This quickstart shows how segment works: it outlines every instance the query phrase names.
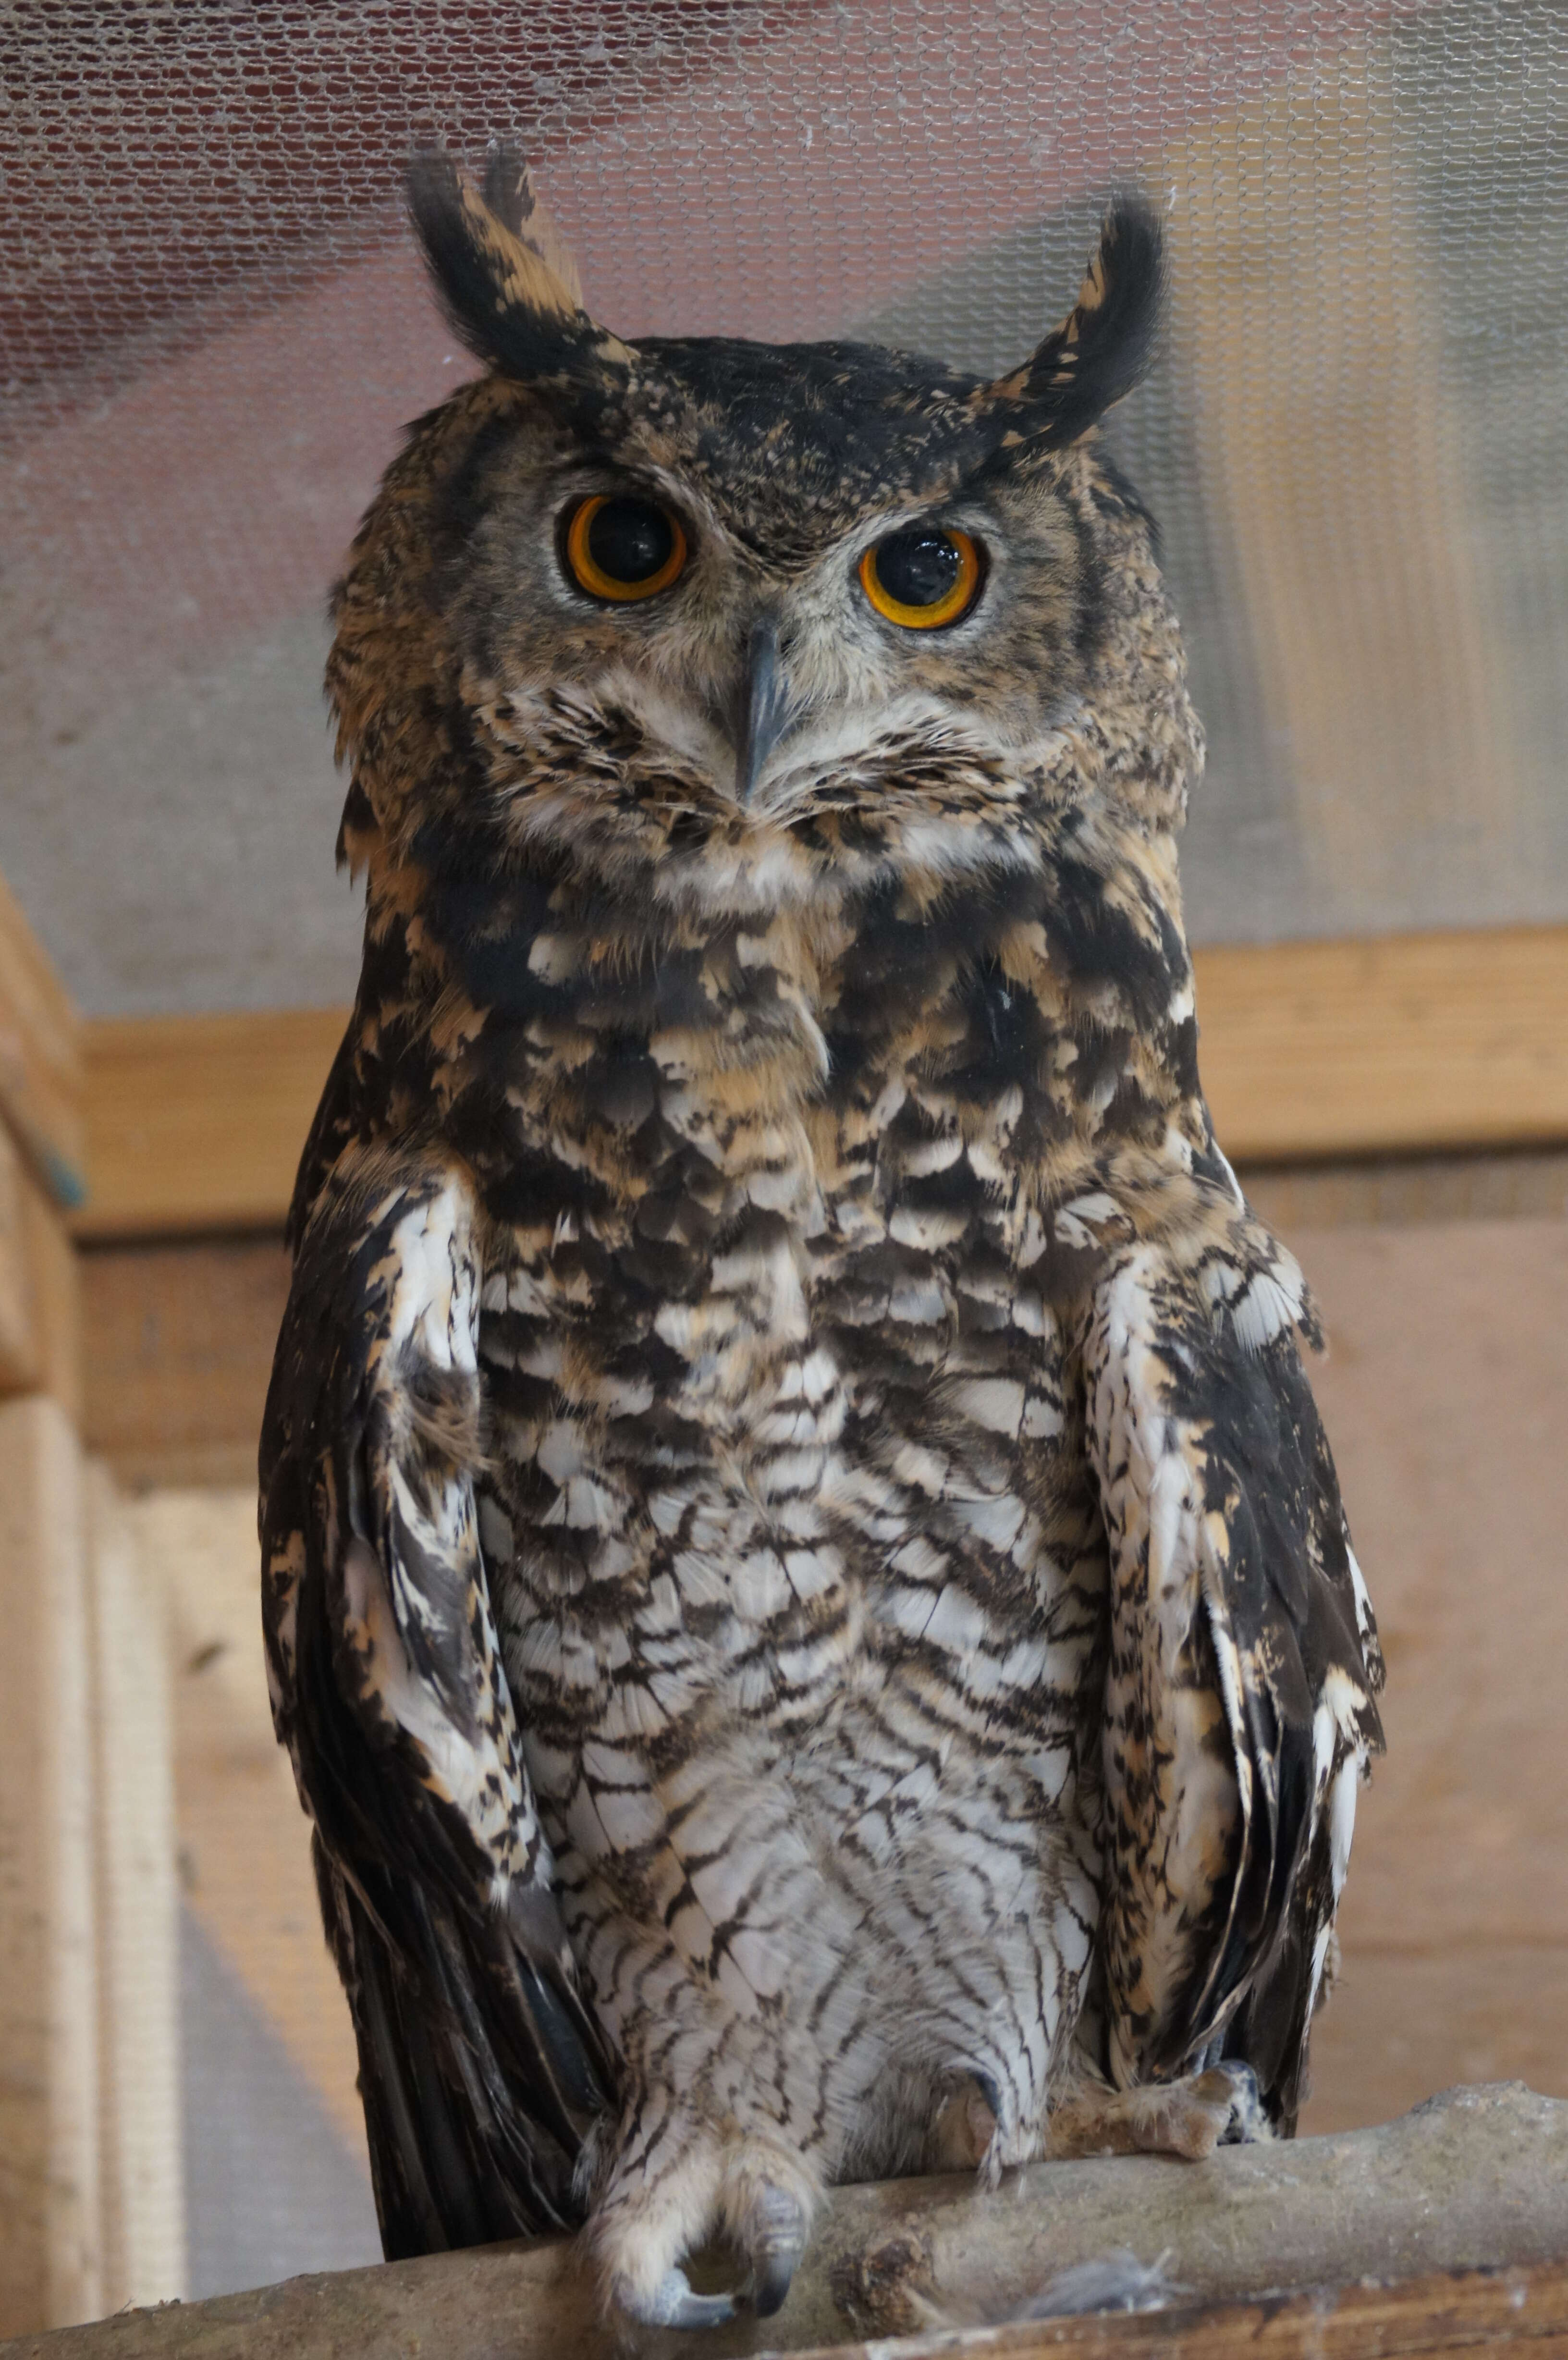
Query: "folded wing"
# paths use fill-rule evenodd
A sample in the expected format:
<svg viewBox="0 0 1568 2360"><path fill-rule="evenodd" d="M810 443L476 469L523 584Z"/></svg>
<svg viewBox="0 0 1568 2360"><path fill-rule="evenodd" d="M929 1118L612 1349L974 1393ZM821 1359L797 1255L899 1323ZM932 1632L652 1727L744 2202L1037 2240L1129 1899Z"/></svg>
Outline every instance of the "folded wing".
<svg viewBox="0 0 1568 2360"><path fill-rule="evenodd" d="M1334 1467L1298 1349L1297 1328L1309 1321L1296 1264L1240 1207L1204 1198L1188 1225L1154 1240L1123 1240L1095 1291L1085 1350L1091 1448L1110 1546L1112 1595L1105 1751L1107 1801L1106 1968L1111 2072L1120 2085L1181 2073L1228 2056L1253 2065L1269 2117L1290 2129L1302 2092L1306 2046L1348 1859L1357 1786L1382 1737L1375 1700L1383 1674L1367 1595L1352 1551Z"/></svg>
<svg viewBox="0 0 1568 2360"><path fill-rule="evenodd" d="M575 1990L496 1638L477 1524L474 1480L481 1459L481 1402L475 1355L479 1284L462 1182L444 1171L409 1175L349 1150L305 1218L264 1428L261 1473L264 1609L275 1718L310 1819L321 1906L354 2017L376 2202L389 2258L574 2224L573 2168L612 2070Z"/></svg>

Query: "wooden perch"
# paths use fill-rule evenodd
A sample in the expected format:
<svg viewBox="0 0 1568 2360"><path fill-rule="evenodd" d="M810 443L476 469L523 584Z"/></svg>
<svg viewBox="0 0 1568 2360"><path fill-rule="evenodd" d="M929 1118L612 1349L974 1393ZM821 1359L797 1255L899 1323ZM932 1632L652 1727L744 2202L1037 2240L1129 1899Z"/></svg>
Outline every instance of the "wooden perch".
<svg viewBox="0 0 1568 2360"><path fill-rule="evenodd" d="M1387 2287L1359 2285L1280 2299L1200 2305L1186 2302L1150 2311L1027 2321L958 2333L945 2332L832 2349L832 2360L1023 2360L1051 2354L1077 2355L1083 2360L1396 2360L1396 2356L1515 2347L1542 2360L1568 2350L1568 2265L1548 2265L1493 2272L1437 2272ZM821 2360L822 2349L797 2360Z"/></svg>
<svg viewBox="0 0 1568 2360"><path fill-rule="evenodd" d="M910 2180L833 2191L784 2311L701 2337L609 2330L596 2316L579 2254L564 2240L502 2246L316 2278L197 2304L140 2312L0 2346L5 2360L379 2360L417 2353L453 2360L583 2360L631 2352L643 2360L732 2360L738 2355L876 2352L876 2360L1082 2351L1120 2360L1158 2348L1169 2360L1254 2354L1261 2360L1342 2360L1520 2340L1541 2355L1568 2352L1568 2104L1508 2083L1449 2092L1387 2127L1281 2145L1227 2149L1197 2167L1147 2158L1031 2166L987 2195L967 2179ZM1064 2269L1122 2253L1163 2268L1174 2292L1160 2311L1068 2319L1020 2317Z"/></svg>

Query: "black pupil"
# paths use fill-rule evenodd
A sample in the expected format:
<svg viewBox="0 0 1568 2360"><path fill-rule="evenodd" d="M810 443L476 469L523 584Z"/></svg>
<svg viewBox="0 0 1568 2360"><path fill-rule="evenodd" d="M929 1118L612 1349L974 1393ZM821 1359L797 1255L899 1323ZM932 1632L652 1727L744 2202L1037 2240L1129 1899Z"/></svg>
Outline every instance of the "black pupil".
<svg viewBox="0 0 1568 2360"><path fill-rule="evenodd" d="M587 552L599 570L613 582L637 585L656 574L670 557L674 543L670 522L659 508L633 498L607 499L590 520L587 536Z"/></svg>
<svg viewBox="0 0 1568 2360"><path fill-rule="evenodd" d="M937 605L951 591L958 578L963 562L959 547L948 535L933 531L915 530L893 535L878 545L876 561L877 576L884 591L894 600L913 608Z"/></svg>

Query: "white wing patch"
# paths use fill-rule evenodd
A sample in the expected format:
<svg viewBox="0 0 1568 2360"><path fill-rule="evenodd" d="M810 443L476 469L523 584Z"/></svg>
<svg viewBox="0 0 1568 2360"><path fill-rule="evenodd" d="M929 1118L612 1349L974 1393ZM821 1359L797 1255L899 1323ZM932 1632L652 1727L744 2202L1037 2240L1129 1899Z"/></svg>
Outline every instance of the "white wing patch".
<svg viewBox="0 0 1568 2360"><path fill-rule="evenodd" d="M463 1193L451 1181L394 1220L395 1197L376 1207L376 1222L390 1223L388 1251L379 1272L387 1291L385 1327L367 1361L373 1403L367 1447L381 1455L370 1476L380 1535L347 1538L343 1563L344 1634L359 1666L362 1706L371 1699L417 1749L430 1792L455 1808L492 1863L491 1899L503 1904L515 1879L547 1884L552 1868L520 1754L481 1548L472 1460L452 1464L448 1454L463 1446L439 1404L433 1411L423 1393L431 1372L477 1385L476 1345L482 1289Z"/></svg>
<svg viewBox="0 0 1568 2360"><path fill-rule="evenodd" d="M1375 1644L1365 1585L1344 1543L1343 1514L1289 1330L1309 1315L1300 1269L1247 1219L1236 1231L1130 1245L1098 1291L1085 1348L1091 1446L1112 1555L1112 1650L1106 1698L1105 1781L1117 1874L1107 1886L1106 1948L1112 2071L1124 2086L1171 2067L1173 2042L1197 2051L1274 1972L1291 1924L1301 1921L1309 1980L1303 2023L1320 1984L1350 1852L1357 1784L1377 1732L1367 1659ZM1291 1863L1286 1880L1243 1874L1248 1857L1278 1846ZM1256 1912L1258 1892L1274 1895L1275 1923L1239 1922L1245 1891ZM1311 1764L1305 1810L1282 1765L1303 1757ZM1251 1962L1236 1970L1233 1935L1241 1932Z"/></svg>

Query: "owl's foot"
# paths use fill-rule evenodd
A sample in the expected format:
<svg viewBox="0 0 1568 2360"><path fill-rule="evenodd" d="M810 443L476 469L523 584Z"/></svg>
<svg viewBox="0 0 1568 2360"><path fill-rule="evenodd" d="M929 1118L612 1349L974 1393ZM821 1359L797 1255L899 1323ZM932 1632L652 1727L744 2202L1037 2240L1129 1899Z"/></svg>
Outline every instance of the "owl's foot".
<svg viewBox="0 0 1568 2360"><path fill-rule="evenodd" d="M1203 2160L1222 2142L1246 2142L1273 2136L1261 2105L1255 2074L1245 2065L1226 2063L1183 2079L1118 2091L1099 2083L1082 2083L1051 2111L1041 2153L1051 2159L1107 2153L1164 2153L1192 2160Z"/></svg>
<svg viewBox="0 0 1568 2360"><path fill-rule="evenodd" d="M672 2136L655 2142L636 2168L618 2167L612 2176L591 2232L605 2289L614 2305L630 2319L648 2325L691 2329L724 2323L744 2300L758 2317L770 2316L783 2305L807 2239L818 2184L802 2160L772 2140L752 2136L724 2138L704 2128L692 2127L676 2154ZM681 2266L691 2253L716 2238L730 2248L746 2273L735 2292L697 2293Z"/></svg>

